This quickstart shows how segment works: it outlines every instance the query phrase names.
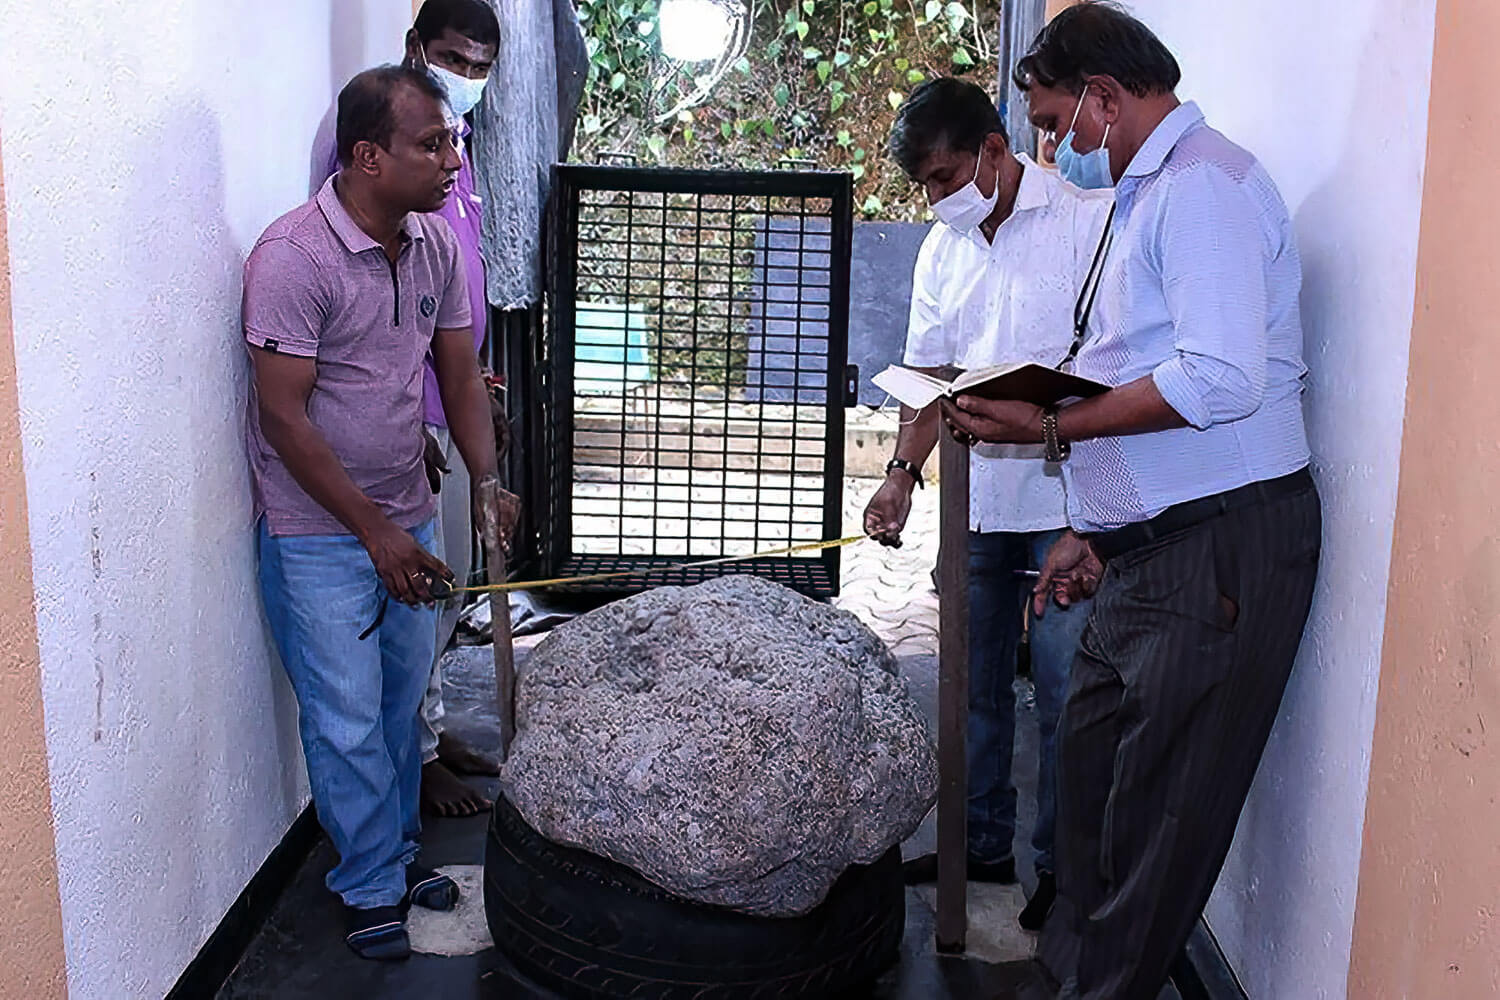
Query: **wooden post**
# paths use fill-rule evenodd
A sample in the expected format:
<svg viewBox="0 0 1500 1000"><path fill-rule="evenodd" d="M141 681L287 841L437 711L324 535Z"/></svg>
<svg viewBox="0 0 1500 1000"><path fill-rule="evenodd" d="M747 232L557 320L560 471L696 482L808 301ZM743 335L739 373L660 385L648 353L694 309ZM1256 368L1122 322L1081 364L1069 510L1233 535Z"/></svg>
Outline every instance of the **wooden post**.
<svg viewBox="0 0 1500 1000"><path fill-rule="evenodd" d="M940 952L958 953L965 950L967 925L967 772L966 755L969 654L968 534L969 522L969 448L954 441L945 427L940 439L939 672L939 794L937 810L937 878L936 945Z"/></svg>
<svg viewBox="0 0 1500 1000"><path fill-rule="evenodd" d="M500 731L500 759L503 764L508 758L509 750L515 734L515 690L516 684L513 641L508 593L491 592L488 597L491 611L493 652L495 669L497 708ZM483 538L490 583L504 583L506 579L506 559L503 550L489 538Z"/></svg>

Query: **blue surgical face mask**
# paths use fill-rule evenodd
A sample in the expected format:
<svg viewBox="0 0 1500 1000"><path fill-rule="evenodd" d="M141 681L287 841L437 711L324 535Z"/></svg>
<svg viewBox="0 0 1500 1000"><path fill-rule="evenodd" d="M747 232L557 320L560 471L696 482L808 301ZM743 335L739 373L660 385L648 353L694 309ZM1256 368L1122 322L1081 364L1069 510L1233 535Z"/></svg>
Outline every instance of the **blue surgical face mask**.
<svg viewBox="0 0 1500 1000"><path fill-rule="evenodd" d="M1079 153L1074 146L1076 135L1074 129L1083 101L1087 95L1087 89L1084 90L1065 138L1057 145L1054 158L1062 178L1080 188L1089 189L1100 189L1114 187L1114 181L1107 146L1110 127L1107 123L1100 149L1086 153Z"/></svg>

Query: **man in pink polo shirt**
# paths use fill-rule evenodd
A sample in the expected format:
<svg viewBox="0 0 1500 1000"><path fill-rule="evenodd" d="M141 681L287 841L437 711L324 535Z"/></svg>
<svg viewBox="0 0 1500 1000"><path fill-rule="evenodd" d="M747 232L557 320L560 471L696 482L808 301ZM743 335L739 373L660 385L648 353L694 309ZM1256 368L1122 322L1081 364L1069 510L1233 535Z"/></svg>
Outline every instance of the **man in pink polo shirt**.
<svg viewBox="0 0 1500 1000"><path fill-rule="evenodd" d="M457 238L468 286L474 347L477 354L486 336L488 310L481 242L481 198L477 195L470 153L463 143L470 130L465 117L477 105L499 51L500 31L495 12L482 0L425 0L406 36L404 66L428 71L444 91L451 122L460 137L460 164L453 192L436 213L446 220ZM423 806L439 816L470 816L489 808L490 803L476 790L459 779L456 774L498 774L498 764L445 731L440 659L455 629L460 610L458 602L451 602L439 611L434 660L421 710L422 796ZM435 373L430 358L424 369L423 419L429 434L429 476L443 483L438 499L437 536L434 551L466 583L474 540L467 502L469 473L455 447L438 391ZM313 145L311 191L315 194L340 167L335 132L336 109L330 109L320 126Z"/></svg>
<svg viewBox="0 0 1500 1000"><path fill-rule="evenodd" d="M269 623L298 700L300 730L317 816L341 858L326 879L346 907L348 945L363 957L389 959L407 956L406 906L451 909L459 893L452 880L416 866L420 767L418 716L434 653L436 613L429 600L433 582L453 575L434 554L436 505L423 466L423 368L429 357L452 437L474 478L473 510L480 523L497 534L511 499L500 490L489 402L475 359L468 288L457 240L450 226L432 213L451 195L460 163L440 88L424 71L385 66L356 76L339 96L336 136L341 168L310 201L272 224L254 247L244 270L243 326L254 373L249 400L247 441L258 519L259 580Z"/></svg>

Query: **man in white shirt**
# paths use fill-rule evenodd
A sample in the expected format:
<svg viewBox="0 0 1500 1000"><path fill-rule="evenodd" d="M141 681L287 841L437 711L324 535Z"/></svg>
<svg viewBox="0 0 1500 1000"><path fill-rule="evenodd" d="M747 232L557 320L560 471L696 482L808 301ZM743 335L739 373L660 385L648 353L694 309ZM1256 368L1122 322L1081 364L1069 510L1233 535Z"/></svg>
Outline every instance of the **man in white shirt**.
<svg viewBox="0 0 1500 1000"><path fill-rule="evenodd" d="M1024 157L1014 156L995 104L977 85L954 79L937 79L917 88L899 111L890 140L890 153L913 180L922 185L938 220L921 248L915 270L905 365L933 373L948 366L972 369L1019 360L1056 365L1069 355L1074 336L1074 312L1112 202L1108 192L1081 192ZM1024 596L1032 590L1024 573L1036 569L1068 523L1063 484L1058 468L1043 461L1042 447L1004 445L975 449L971 464L969 558L971 651L968 744L968 870L971 881L1015 882L1014 836L1017 797L1010 771L1015 727L1014 678ZM1055 732L1086 607L1058 608L1034 622L1031 644L1040 733L1037 823L1033 838L1038 886L1021 917L1023 927L1040 928L1056 894L1052 850L1055 815ZM887 477L865 510L865 530L884 544L899 544L923 464L935 445L941 425L937 406L919 412L904 407L895 455L887 467ZM907 864L908 882L935 878L935 857L928 855Z"/></svg>

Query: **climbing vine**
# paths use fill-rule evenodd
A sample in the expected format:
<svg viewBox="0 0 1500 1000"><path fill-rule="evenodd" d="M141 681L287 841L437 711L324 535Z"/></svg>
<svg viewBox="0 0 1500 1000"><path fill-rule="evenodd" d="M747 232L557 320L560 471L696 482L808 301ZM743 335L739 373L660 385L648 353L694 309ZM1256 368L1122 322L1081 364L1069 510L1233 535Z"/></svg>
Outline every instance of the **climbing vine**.
<svg viewBox="0 0 1500 1000"><path fill-rule="evenodd" d="M810 161L823 168L851 170L856 181L856 204L865 218L920 219L926 202L882 151L896 109L913 87L934 76L970 74L982 86L993 89L997 71L992 40L998 37L998 11L973 0L749 0L753 21L750 50L716 87L705 104L660 123L656 119L696 84L691 68L674 65L659 54L658 0L576 0L591 59L574 156L589 161L613 152L635 156L639 162L694 167L768 167L787 159Z"/></svg>

